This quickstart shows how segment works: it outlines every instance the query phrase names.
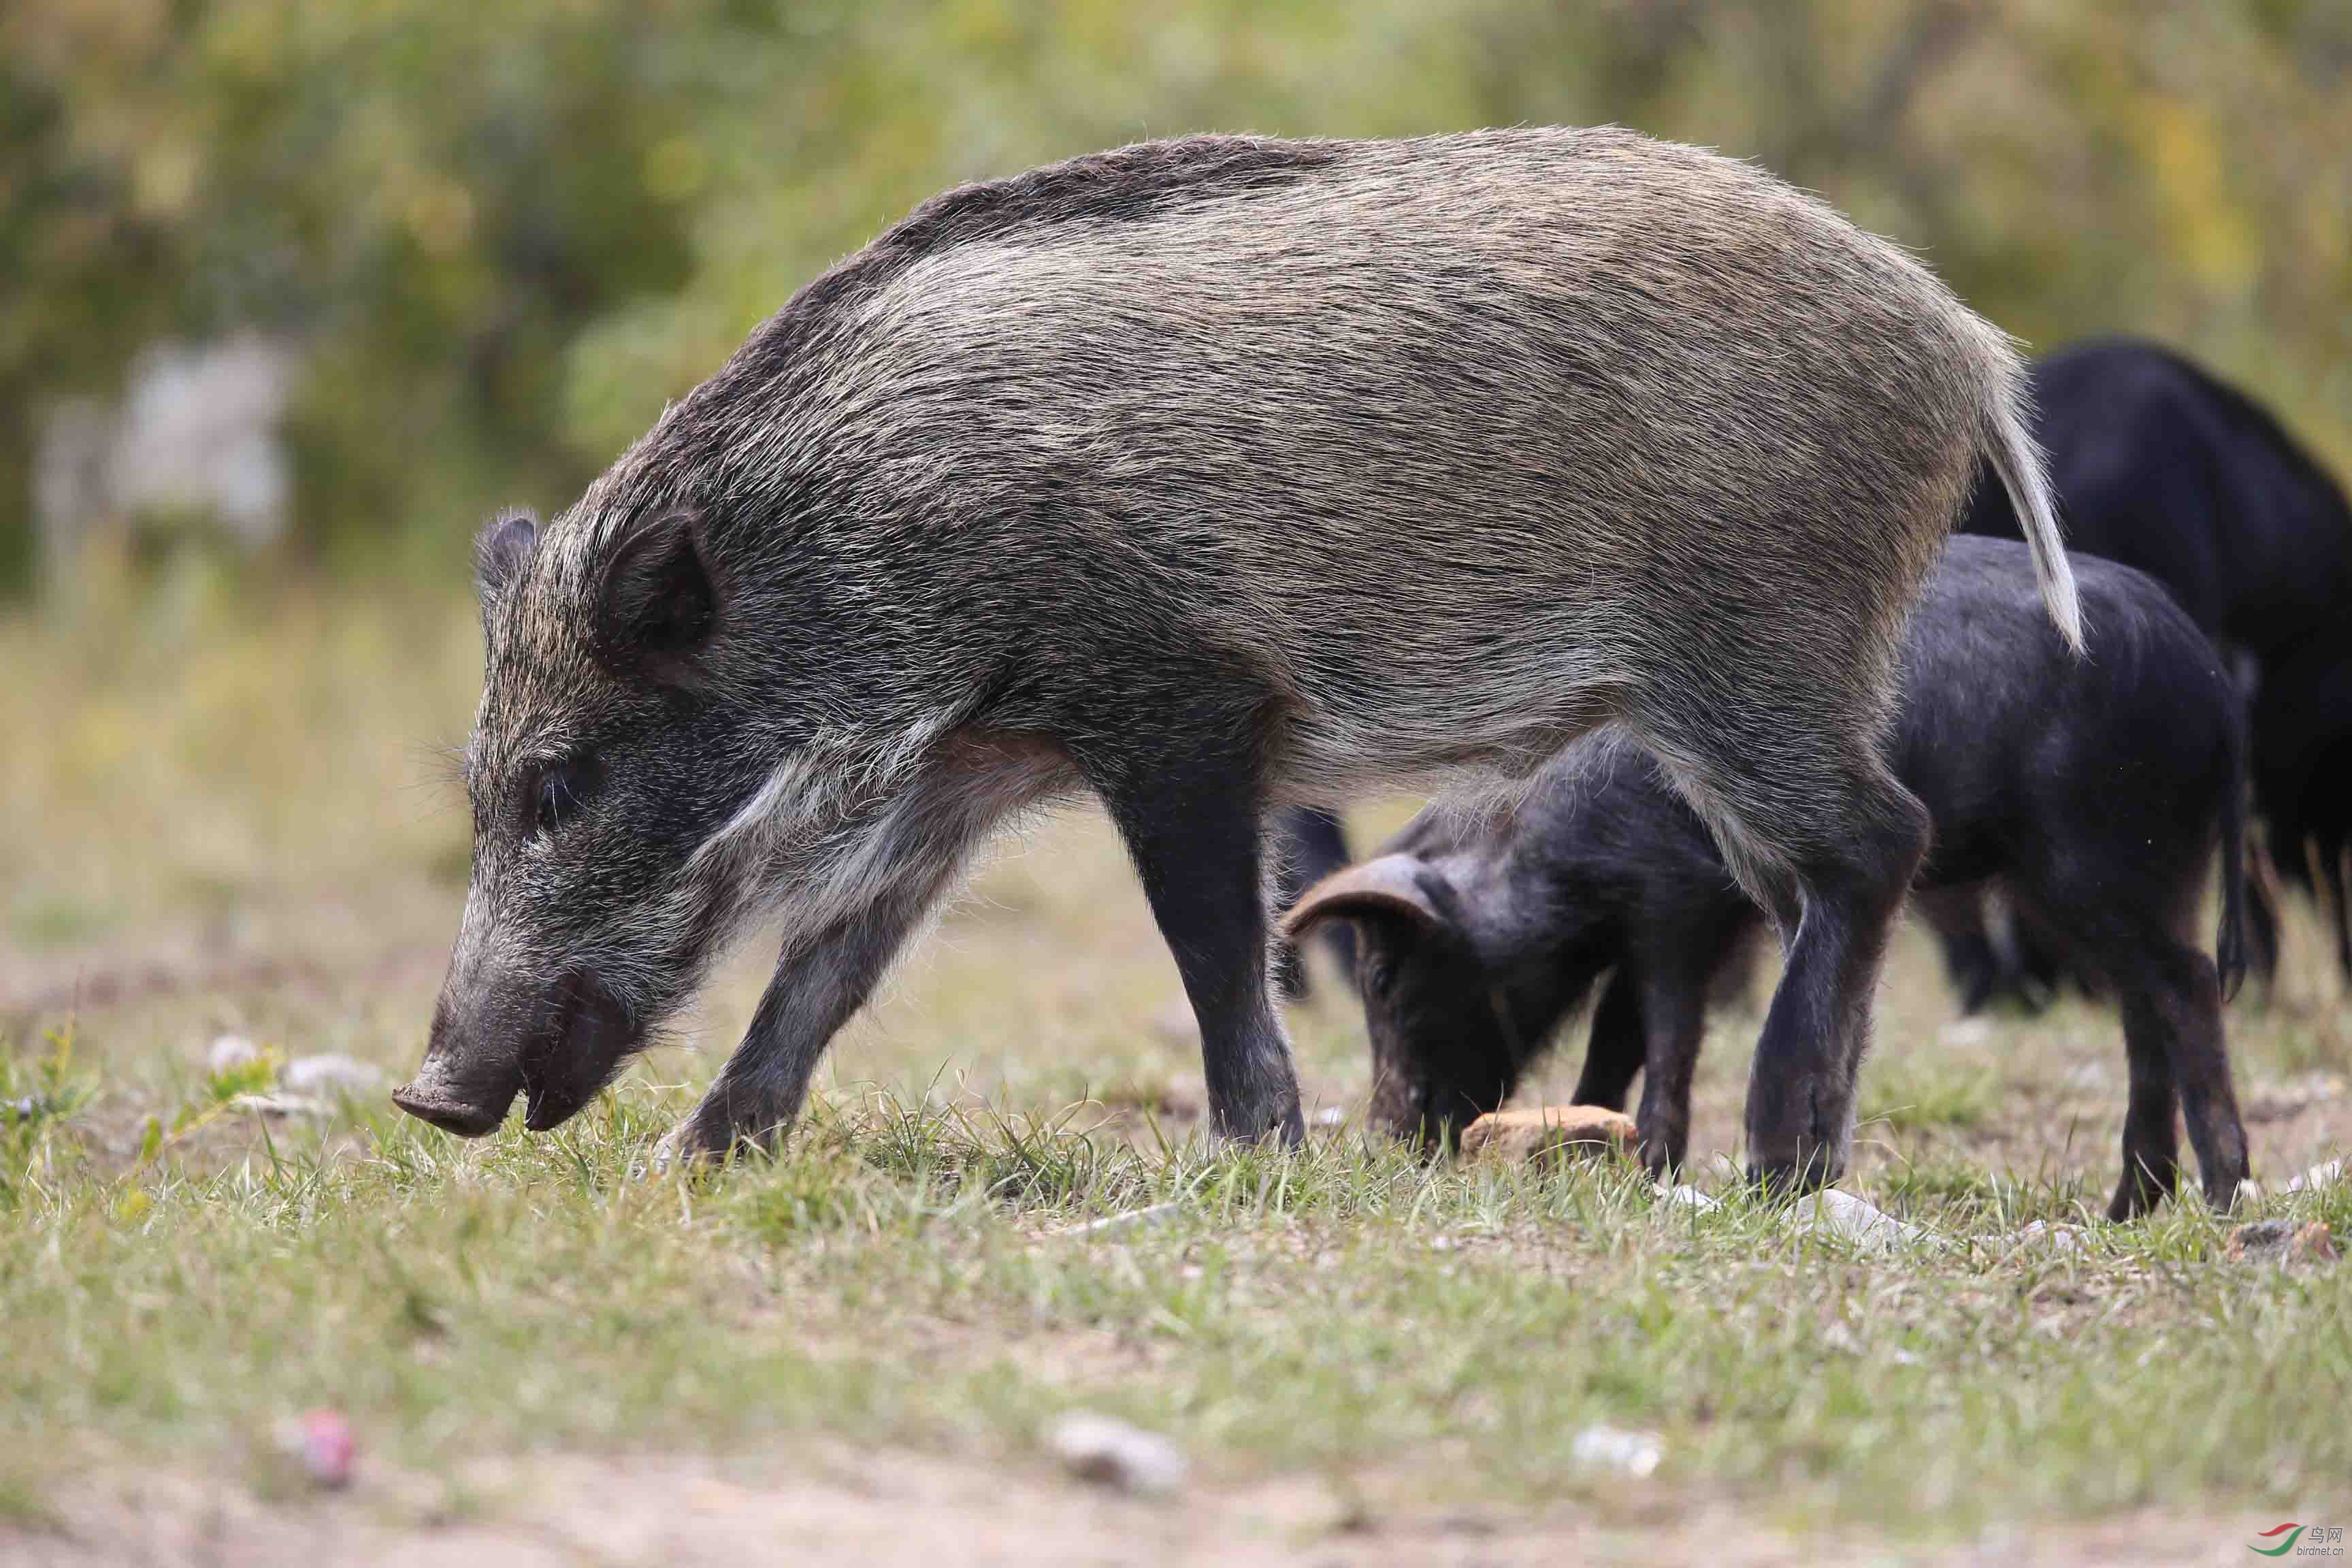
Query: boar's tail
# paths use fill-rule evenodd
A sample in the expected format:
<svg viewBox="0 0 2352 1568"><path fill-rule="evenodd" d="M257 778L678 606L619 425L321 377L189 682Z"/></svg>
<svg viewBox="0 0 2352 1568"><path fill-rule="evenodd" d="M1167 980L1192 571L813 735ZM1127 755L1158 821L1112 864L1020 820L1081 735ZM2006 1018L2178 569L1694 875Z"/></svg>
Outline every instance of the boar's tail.
<svg viewBox="0 0 2352 1568"><path fill-rule="evenodd" d="M2021 363L2004 342L1996 353L1985 388L1980 444L2006 491L2030 551L2045 609L2070 649L2078 656L2086 650L2076 585L2064 551L2042 452L2027 427L2032 398Z"/></svg>

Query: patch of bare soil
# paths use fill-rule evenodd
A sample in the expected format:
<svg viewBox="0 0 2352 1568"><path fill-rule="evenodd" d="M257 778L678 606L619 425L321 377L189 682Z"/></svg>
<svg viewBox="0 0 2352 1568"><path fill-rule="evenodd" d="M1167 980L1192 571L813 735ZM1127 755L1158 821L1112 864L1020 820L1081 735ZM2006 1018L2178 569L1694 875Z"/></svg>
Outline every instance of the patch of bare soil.
<svg viewBox="0 0 2352 1568"><path fill-rule="evenodd" d="M1708 1563L1771 1565L1846 1561L1947 1564L2210 1563L2235 1562L2258 1522L2137 1515L2095 1523L1992 1531L1969 1544L1928 1546L1856 1535L1804 1539L1716 1504L1676 1509L1668 1498L1605 1517L1585 1507L1436 1511L1381 1502L1376 1489L1344 1497L1318 1479L1290 1478L1147 1501L1027 1468L1006 1469L896 1452L861 1454L827 1447L748 1463L667 1457L546 1457L473 1468L451 1482L380 1477L331 1498L269 1501L236 1486L146 1472L79 1481L53 1497L49 1528L0 1527L0 1560L33 1568L368 1563L404 1568L487 1564L683 1565L831 1561L880 1565L1216 1563L1507 1564Z"/></svg>

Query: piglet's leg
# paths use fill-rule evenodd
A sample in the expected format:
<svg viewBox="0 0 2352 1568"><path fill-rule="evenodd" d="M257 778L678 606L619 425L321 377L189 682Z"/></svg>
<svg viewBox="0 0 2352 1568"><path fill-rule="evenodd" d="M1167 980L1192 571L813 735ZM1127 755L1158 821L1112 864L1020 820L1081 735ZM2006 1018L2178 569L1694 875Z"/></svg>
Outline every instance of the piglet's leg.
<svg viewBox="0 0 2352 1568"><path fill-rule="evenodd" d="M2122 999L2129 1078L2128 1102L2122 1144L2124 1170L2107 1211L2110 1219L2123 1222L2148 1212L2173 1192L2178 1179L2177 1090L2170 1025L2165 1008L2142 984L2134 983Z"/></svg>
<svg viewBox="0 0 2352 1568"><path fill-rule="evenodd" d="M2251 1174L2244 1131L2235 1095L2223 1033L2219 980L2211 959L2185 942L2162 954L2158 971L2161 980L2142 1004L2159 1013L2189 1142L2198 1157L2208 1201L2218 1211L2233 1207L2239 1187ZM2132 1013L2126 1009L2126 1030L2130 1030Z"/></svg>
<svg viewBox="0 0 2352 1568"><path fill-rule="evenodd" d="M1574 1104L1622 1110L1633 1079L1643 1067L1645 1048L1640 984L1629 965L1620 965L1611 977L1597 1005L1590 1032L1587 1052L1573 1097Z"/></svg>
<svg viewBox="0 0 2352 1568"><path fill-rule="evenodd" d="M1643 1162L1654 1176L1663 1177L1685 1164L1689 1139L1692 1081L1704 1037L1708 975L1668 969L1649 975L1643 989L1646 1058L1643 1092L1637 1118Z"/></svg>

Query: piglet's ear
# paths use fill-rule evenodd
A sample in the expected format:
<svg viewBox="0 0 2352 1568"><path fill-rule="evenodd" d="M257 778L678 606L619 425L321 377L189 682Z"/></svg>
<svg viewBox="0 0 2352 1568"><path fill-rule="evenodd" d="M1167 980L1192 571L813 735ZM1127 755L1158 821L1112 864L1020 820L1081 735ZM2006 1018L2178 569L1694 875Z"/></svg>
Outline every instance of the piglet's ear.
<svg viewBox="0 0 2352 1568"><path fill-rule="evenodd" d="M1310 887L1281 922L1284 935L1297 942L1326 920L1339 919L1360 920L1375 914L1399 914L1425 928L1443 928L1452 923L1423 882L1424 864L1417 856L1397 852L1337 871Z"/></svg>
<svg viewBox="0 0 2352 1568"><path fill-rule="evenodd" d="M538 520L529 510L517 508L499 511L478 533L474 545L478 590L486 611L502 598L514 583L535 549L538 536Z"/></svg>
<svg viewBox="0 0 2352 1568"><path fill-rule="evenodd" d="M718 623L719 598L696 522L689 514L671 511L633 527L617 542L602 571L597 634L605 655L621 663L664 663L688 658L707 645Z"/></svg>

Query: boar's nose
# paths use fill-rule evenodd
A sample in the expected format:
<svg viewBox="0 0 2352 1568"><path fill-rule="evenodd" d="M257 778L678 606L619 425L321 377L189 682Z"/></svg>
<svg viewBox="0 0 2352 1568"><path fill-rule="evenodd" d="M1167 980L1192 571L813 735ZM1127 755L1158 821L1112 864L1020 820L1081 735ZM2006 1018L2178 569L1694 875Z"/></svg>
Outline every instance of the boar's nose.
<svg viewBox="0 0 2352 1568"><path fill-rule="evenodd" d="M394 1103L402 1110L455 1135L470 1138L488 1134L500 1123L520 1087L520 1070L510 1059L479 1059L482 1055L456 1041L446 1002L436 1007L430 1045L424 1063L415 1079L393 1093Z"/></svg>
<svg viewBox="0 0 2352 1568"><path fill-rule="evenodd" d="M512 1095L503 1097L498 1104L488 1099L467 1100L451 1093L446 1086L436 1081L428 1070L391 1096L396 1107L444 1131L466 1138L480 1137L493 1131L502 1120Z"/></svg>

